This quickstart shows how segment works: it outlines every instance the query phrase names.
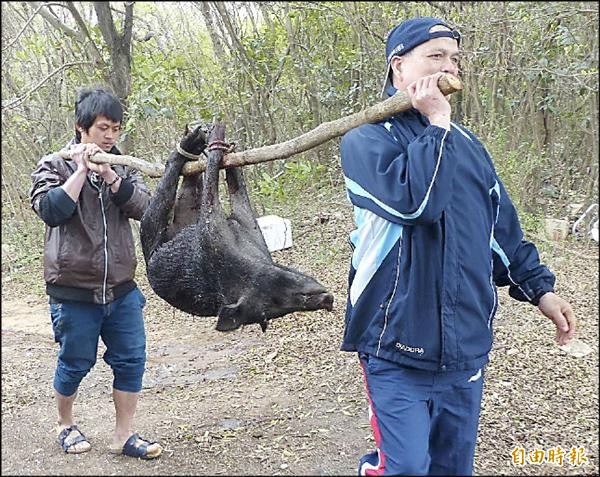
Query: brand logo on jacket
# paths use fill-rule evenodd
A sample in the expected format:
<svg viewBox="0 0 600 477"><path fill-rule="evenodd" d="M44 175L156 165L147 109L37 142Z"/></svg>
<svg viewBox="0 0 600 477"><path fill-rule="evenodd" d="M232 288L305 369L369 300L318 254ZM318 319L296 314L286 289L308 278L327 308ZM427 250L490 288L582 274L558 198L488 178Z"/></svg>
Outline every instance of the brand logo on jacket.
<svg viewBox="0 0 600 477"><path fill-rule="evenodd" d="M396 342L395 346L399 349L410 353L416 353L420 355L424 354L424 348L420 347L411 347L406 345L399 342Z"/></svg>

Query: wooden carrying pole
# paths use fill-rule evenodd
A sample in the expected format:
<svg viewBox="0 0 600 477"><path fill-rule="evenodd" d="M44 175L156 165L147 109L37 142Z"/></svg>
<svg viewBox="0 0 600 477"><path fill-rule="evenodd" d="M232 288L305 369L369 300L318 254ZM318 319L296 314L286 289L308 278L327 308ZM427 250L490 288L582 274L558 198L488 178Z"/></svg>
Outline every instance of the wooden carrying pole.
<svg viewBox="0 0 600 477"><path fill-rule="evenodd" d="M315 147L329 140L342 135L348 131L363 124L379 122L398 113L408 110L412 107L411 101L405 92L400 91L391 97L385 100L354 114L321 124L310 131L285 142L239 152L228 153L223 158L220 168L229 168L287 158ZM150 177L160 177L164 171L164 165L157 163L153 164L133 156L115 155L108 153L98 153L90 158L91 162L125 165L136 169ZM450 74L445 74L439 78L438 85L443 95L448 95L462 89L462 84L458 78ZM183 175L192 175L204 171L206 167L206 160L200 159L185 163L183 170ZM58 153L62 158L69 159L69 152L64 150Z"/></svg>

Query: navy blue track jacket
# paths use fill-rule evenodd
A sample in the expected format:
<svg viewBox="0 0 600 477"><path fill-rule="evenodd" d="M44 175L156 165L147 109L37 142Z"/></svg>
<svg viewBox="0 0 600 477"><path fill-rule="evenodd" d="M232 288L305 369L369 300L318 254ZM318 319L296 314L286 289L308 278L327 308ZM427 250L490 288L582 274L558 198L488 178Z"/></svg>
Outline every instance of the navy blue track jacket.
<svg viewBox="0 0 600 477"><path fill-rule="evenodd" d="M341 349L345 351L362 351L410 367L431 370L455 370L476 369L487 363L493 340L492 322L498 303L496 286L510 286L509 293L513 298L537 305L542 294L553 291L555 276L540 262L537 247L524 239L516 211L495 171L491 158L479 140L463 126L452 123L449 131L430 124L427 118L413 108L380 123L363 125L346 133L341 142L341 160L349 199L354 206L356 229L350 235L353 251L350 271L345 333Z"/></svg>

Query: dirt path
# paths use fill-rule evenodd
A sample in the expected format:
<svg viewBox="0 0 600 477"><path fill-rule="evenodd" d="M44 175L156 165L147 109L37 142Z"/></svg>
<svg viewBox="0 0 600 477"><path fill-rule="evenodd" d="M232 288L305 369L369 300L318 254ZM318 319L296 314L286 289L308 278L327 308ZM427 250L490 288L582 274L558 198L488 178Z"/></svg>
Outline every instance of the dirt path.
<svg viewBox="0 0 600 477"><path fill-rule="evenodd" d="M300 267L322 279L335 295L335 312L298 313L274 321L265 335L255 325L228 334L214 331L214 319L195 318L171 308L154 295L142 278L139 283L147 299L148 364L136 420L138 430L147 438L160 440L165 450L160 460L146 462L107 453L114 420L110 393L111 371L101 358L104 348L100 346L97 365L82 383L75 409L78 422L94 447L84 455L66 455L57 447L52 383L57 347L53 340L45 298L13 285L2 290L2 475L355 475L358 458L373 446L360 370L355 355L338 351L342 336L346 273L345 266L326 275L307 266ZM598 473L598 262L583 257L597 254L597 249L582 247L579 255L562 254L559 249L549 250L546 259L559 276L559 292L571 298L580 322L579 338L595 349L582 359L567 354L554 344L552 327L533 306L512 301L501 291L501 307L495 322L496 342L488 369L475 467L476 475L593 475ZM579 468L569 463L514 466L510 452L519 447L530 453L536 449L546 451L559 445L566 451L577 445L585 448L587 463ZM300 241L297 251L287 256L291 262L305 264L300 256L308 247Z"/></svg>
<svg viewBox="0 0 600 477"><path fill-rule="evenodd" d="M136 419L137 427L144 436L161 441L166 451L158 461L146 462L107 454L114 417L110 388L111 370L102 360L103 344L99 349L97 364L81 385L75 409L78 421L94 448L86 455L64 456L55 440L55 414L52 393L52 376L57 353L45 303L36 297L24 297L22 301L3 301L2 312L2 413L2 475L184 475L256 475L291 474L334 475L354 474L356 456L365 451L370 433L366 419L357 422L357 408L364 408L361 379L354 356L339 352L330 344L339 342L340 336L333 336L325 351L318 351L322 345L307 346L312 327L326 326L332 315L291 317L282 327L273 326L264 336L257 326L229 334L215 332L213 320L197 319L171 309L156 310L164 306L156 298L147 306L148 363ZM323 361L319 375L309 376L311 370L304 367L306 351L322 355ZM293 325L296 335L293 339L286 336ZM303 341L301 351L293 343L298 339Z"/></svg>

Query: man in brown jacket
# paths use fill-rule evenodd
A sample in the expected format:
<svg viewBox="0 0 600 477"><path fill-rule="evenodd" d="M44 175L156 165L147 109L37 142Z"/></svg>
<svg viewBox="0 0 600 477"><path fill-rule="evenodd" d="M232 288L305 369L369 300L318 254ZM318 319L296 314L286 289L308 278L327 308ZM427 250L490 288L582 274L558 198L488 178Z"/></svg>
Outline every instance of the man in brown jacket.
<svg viewBox="0 0 600 477"><path fill-rule="evenodd" d="M145 299L134 281L136 262L134 241L129 219L140 220L150 201L150 193L139 173L126 167L92 163L88 158L99 151L120 154L115 145L120 134L123 110L118 98L104 89L87 89L80 92L75 106L76 136L66 147L71 151L71 160L65 160L54 154L42 157L32 175L31 203L35 212L46 224L44 259L44 272L54 335L60 347L54 378L54 386L58 412L59 442L66 453L81 453L90 450L91 445L76 425L73 416L73 405L80 382L95 364L99 336L107 347L103 357L113 370L113 396L116 413L116 427L111 448L113 452L146 459L157 457L162 451L160 444L142 439L133 429L133 420L145 367L146 347L143 311Z"/></svg>

